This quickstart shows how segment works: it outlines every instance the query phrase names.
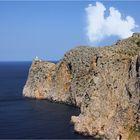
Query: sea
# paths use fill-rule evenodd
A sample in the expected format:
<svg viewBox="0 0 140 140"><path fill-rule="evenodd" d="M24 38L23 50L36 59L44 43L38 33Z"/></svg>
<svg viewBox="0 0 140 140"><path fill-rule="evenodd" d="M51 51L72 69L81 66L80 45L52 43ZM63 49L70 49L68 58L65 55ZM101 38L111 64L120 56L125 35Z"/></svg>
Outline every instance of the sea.
<svg viewBox="0 0 140 140"><path fill-rule="evenodd" d="M24 98L22 95L22 91L28 76L29 69L31 65L31 62L0 62L0 139L91 139L91 137L87 137L76 133L75 134L73 126L70 122L71 116L73 115L77 115L80 113L79 109L75 107L57 103L53 103L46 100L39 100Z"/></svg>

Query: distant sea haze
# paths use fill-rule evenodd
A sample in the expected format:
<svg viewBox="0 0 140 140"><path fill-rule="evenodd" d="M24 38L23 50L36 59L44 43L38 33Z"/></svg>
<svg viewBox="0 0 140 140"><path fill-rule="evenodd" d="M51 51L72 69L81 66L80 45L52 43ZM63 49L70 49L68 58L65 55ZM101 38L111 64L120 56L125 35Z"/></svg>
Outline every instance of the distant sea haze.
<svg viewBox="0 0 140 140"><path fill-rule="evenodd" d="M26 99L22 97L22 91L26 81L31 63L32 62L0 62L0 139L29 139L27 138L50 139L52 138L57 139L88 139L91 137L86 137L78 134L74 132L73 126L70 123L70 119L72 115L77 115L79 114L79 110L77 108L69 106L62 104L52 103L45 100L38 100ZM54 63L58 62L59 61L54 61Z"/></svg>

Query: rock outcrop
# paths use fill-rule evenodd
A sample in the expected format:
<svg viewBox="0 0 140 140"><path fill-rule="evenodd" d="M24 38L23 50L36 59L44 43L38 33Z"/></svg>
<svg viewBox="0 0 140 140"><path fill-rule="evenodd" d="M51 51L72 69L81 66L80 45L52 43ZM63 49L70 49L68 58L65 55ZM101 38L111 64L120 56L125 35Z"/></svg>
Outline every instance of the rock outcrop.
<svg viewBox="0 0 140 140"><path fill-rule="evenodd" d="M113 45L100 48L79 47L71 50L65 54L62 60L56 64L51 63L46 61L33 61L32 65L30 69L29 76L23 91L23 96L30 97L40 99L46 99L54 101L61 102L74 105L80 108L81 112L78 116L72 116L71 121L74 125L74 129L79 133L96 137L112 140L129 140L140 139L140 34L136 32L133 36L127 39L120 41Z"/></svg>

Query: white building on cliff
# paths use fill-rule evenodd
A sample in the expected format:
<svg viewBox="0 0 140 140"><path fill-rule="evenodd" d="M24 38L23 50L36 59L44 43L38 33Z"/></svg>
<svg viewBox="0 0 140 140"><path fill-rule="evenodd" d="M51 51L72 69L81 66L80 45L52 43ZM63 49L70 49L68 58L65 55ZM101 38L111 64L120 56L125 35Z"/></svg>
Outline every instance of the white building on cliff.
<svg viewBox="0 0 140 140"><path fill-rule="evenodd" d="M34 59L34 61L40 61L41 62L42 61L37 55Z"/></svg>

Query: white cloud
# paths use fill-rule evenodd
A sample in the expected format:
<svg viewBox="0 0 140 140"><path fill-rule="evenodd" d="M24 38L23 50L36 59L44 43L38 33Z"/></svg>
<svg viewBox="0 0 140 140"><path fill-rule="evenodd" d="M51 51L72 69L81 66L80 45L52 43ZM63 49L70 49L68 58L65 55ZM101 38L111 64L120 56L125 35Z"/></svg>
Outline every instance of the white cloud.
<svg viewBox="0 0 140 140"><path fill-rule="evenodd" d="M104 5L100 2L96 2L96 5L94 6L91 4L89 4L87 8L84 10L86 10L87 18L87 35L89 39L91 42L100 41L106 37L108 36L108 37L113 35L117 36L121 38L126 38L132 35L133 33L133 31L132 31L137 25L135 24L135 20L130 16L128 16L123 19L120 12L116 9L114 7L110 7L109 10L109 14L106 18L105 15L105 13L106 9Z"/></svg>

